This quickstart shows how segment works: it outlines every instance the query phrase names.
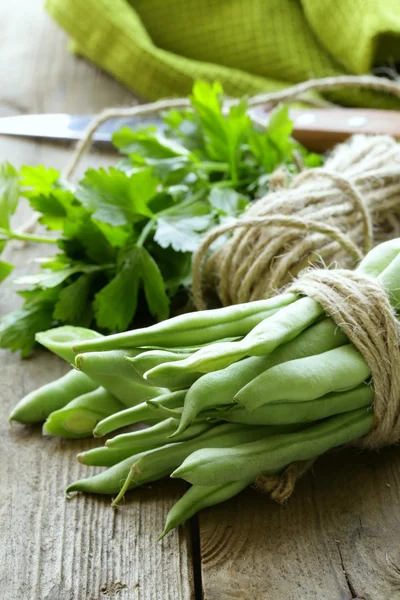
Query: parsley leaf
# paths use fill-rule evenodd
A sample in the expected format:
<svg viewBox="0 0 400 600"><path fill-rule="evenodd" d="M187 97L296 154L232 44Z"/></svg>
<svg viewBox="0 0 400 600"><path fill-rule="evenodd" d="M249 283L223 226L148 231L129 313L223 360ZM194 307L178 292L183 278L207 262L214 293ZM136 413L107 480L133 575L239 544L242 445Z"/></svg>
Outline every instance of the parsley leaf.
<svg viewBox="0 0 400 600"><path fill-rule="evenodd" d="M143 284L146 299L151 313L160 319L165 319L168 315L169 301L162 276L158 267L151 255L142 247L136 246L124 252L119 271L109 284L96 294L94 302L94 309L96 320L99 326L114 331L122 331L126 329L132 320L136 310L140 285Z"/></svg>
<svg viewBox="0 0 400 600"><path fill-rule="evenodd" d="M90 296L92 292L92 282L93 276L90 274L82 274L74 282L64 287L60 293L58 300L54 307L53 316L56 320L69 323L75 325L81 324L81 319L86 316Z"/></svg>
<svg viewBox="0 0 400 600"><path fill-rule="evenodd" d="M11 164L7 163L0 164L0 228L4 229L8 231L10 226L10 217L15 212L19 198L19 194L18 173Z"/></svg>
<svg viewBox="0 0 400 600"><path fill-rule="evenodd" d="M139 216L151 217L152 213L147 205L156 192L158 182L153 175L151 169L144 169L129 175L112 167L107 171L102 168L98 170L89 169L76 192L76 197L89 212L95 220L113 226L123 226L130 223Z"/></svg>
<svg viewBox="0 0 400 600"><path fill-rule="evenodd" d="M154 236L154 240L163 248L170 246L177 252L194 252L197 248L200 242L202 235L213 223L213 217L203 203L198 202L185 209L168 214L158 218L156 230Z"/></svg>
<svg viewBox="0 0 400 600"><path fill-rule="evenodd" d="M43 331L50 328L54 325L52 314L55 303L59 294L59 288L52 288L47 290L38 290L18 292L25 300L23 307L8 314L0 320L0 347L4 348L8 348L12 351L21 350L21 357L26 357L31 351L35 344L35 334L39 331Z"/></svg>

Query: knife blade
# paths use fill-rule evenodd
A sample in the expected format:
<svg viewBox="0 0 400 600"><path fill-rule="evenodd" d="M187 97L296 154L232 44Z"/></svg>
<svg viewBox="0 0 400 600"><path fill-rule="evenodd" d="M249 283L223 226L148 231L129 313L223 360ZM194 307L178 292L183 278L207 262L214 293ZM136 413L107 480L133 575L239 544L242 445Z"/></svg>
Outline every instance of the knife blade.
<svg viewBox="0 0 400 600"><path fill-rule="evenodd" d="M312 150L323 151L346 139L356 133L391 135L400 140L400 111L379 110L375 109L321 108L310 109L290 109L290 115L294 123L293 137L308 148ZM76 141L82 138L87 127L94 116L91 115L45 114L19 115L10 117L0 118L0 134L60 141ZM112 140L112 134L123 126L127 126L134 129L141 126L152 125L162 126L162 122L154 117L125 117L110 120L100 126L93 136L93 141L110 144ZM270 112L270 107L256 107L249 110L250 117L257 123L263 126L268 124Z"/></svg>
<svg viewBox="0 0 400 600"><path fill-rule="evenodd" d="M50 140L69 141L77 141L83 137L87 127L94 117L91 115L72 115L60 113L61 114L39 114L19 115L8 117L0 118L0 135L8 135L31 138L42 138ZM161 125L161 120L154 118L129 117L131 118L119 118L111 119L101 125L93 135L93 141L110 144L112 141L112 134L125 126L136 128L140 126L155 125Z"/></svg>

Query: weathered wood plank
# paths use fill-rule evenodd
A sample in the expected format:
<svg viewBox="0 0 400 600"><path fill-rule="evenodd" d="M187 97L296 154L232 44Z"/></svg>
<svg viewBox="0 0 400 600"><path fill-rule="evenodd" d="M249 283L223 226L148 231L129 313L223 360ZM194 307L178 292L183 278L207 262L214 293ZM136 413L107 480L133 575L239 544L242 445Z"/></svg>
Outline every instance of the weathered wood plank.
<svg viewBox="0 0 400 600"><path fill-rule="evenodd" d="M204 600L323 600L349 600L353 598L369 600L398 600L400 596L400 454L398 447L375 453L358 453L354 451L343 451L335 456L325 457L317 462L313 472L300 481L293 496L285 506L279 506L255 490L245 491L238 497L224 504L204 512L200 516L200 531Z"/></svg>
<svg viewBox="0 0 400 600"><path fill-rule="evenodd" d="M40 428L9 427L7 418L11 408L24 394L64 373L67 367L59 359L40 351L28 360L23 361L3 350L0 354L0 449L2 458L0 470L0 597L5 599L36 600L97 600L114 597L124 600L153 600L157 599L188 600L193 597L193 584L190 536L187 528L174 533L160 543L156 542L157 535L162 531L166 514L183 489L177 482L168 482L145 487L132 494L125 508L113 511L109 499L79 497L67 500L64 495L66 484L90 473L90 468L78 465L75 454L96 444L93 440L72 442L41 437ZM118 84L93 67L67 54L65 37L44 12L41 0L16 0L12 3L0 3L0 20L2 24L2 68L0 72L0 115L41 112L94 112L106 106L133 102L134 98ZM41 163L59 168L65 165L69 150L58 146L0 137L0 156L17 165ZM49 247L28 248L14 243L7 252L7 258L18 265L16 275L30 271L29 258L49 253ZM12 284L7 282L0 286L0 316L6 313L19 303ZM97 156L85 162L99 165L106 158ZM25 219L28 211L22 210L18 220Z"/></svg>

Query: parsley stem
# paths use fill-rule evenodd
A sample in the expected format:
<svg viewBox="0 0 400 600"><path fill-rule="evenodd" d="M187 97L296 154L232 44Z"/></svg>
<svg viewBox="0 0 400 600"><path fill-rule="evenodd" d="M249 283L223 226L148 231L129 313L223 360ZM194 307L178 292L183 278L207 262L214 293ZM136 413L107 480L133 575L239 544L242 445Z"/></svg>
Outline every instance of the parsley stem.
<svg viewBox="0 0 400 600"><path fill-rule="evenodd" d="M145 226L142 231L136 243L137 246L142 247L144 244L149 234L155 225L156 223L156 219L150 219Z"/></svg>
<svg viewBox="0 0 400 600"><path fill-rule="evenodd" d="M199 165L201 169L207 172L225 172L225 173L229 172L229 165L226 163L210 162L204 161L206 162L201 162Z"/></svg>
<svg viewBox="0 0 400 600"><path fill-rule="evenodd" d="M57 238L52 238L47 236L43 236L26 233L19 233L15 231L7 231L7 235L8 239L13 239L25 241L30 242L40 243L53 244L57 244Z"/></svg>

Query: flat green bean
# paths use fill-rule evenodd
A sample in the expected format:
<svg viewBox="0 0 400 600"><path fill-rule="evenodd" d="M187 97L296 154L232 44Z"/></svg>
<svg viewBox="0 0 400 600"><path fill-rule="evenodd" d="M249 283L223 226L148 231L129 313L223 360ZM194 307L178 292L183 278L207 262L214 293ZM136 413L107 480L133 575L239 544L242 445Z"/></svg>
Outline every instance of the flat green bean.
<svg viewBox="0 0 400 600"><path fill-rule="evenodd" d="M165 362L171 362L181 360L190 356L193 352L176 352L164 350L149 350L142 353L135 357L126 359L133 368L134 368L138 375L143 376L145 372Z"/></svg>
<svg viewBox="0 0 400 600"><path fill-rule="evenodd" d="M169 532L186 521L202 509L221 503L240 493L244 489L254 481L251 478L212 486L191 486L181 498L174 505L167 515L165 527L158 539L159 541Z"/></svg>
<svg viewBox="0 0 400 600"><path fill-rule="evenodd" d="M400 238L396 238L382 243L370 250L360 263L356 269L357 272L360 272L371 277L377 277L383 273L398 256L400 253Z"/></svg>
<svg viewBox="0 0 400 600"><path fill-rule="evenodd" d="M265 404L250 412L244 407L235 405L229 411L215 411L214 417L223 421L247 424L284 425L284 424L305 423L324 419L331 416L355 410L364 407L371 406L374 394L371 386L364 383L350 390L342 392L334 392L312 401L300 402L282 402L271 404ZM203 416L212 416L207 413Z"/></svg>
<svg viewBox="0 0 400 600"><path fill-rule="evenodd" d="M183 431L201 411L216 407L228 406L234 402L235 394L259 375L273 366L291 360L327 351L345 344L348 340L344 333L329 319L325 319L306 329L296 338L277 348L269 355L262 357L249 357L218 371L206 374L199 378L192 386L186 395L178 432Z"/></svg>
<svg viewBox="0 0 400 600"><path fill-rule="evenodd" d="M104 419L98 423L93 432L94 437L101 437L111 432L126 426L132 425L141 422L147 422L155 419L162 420L158 418L157 409L160 402L166 407L175 408L182 407L187 390L179 391L159 396L149 401L143 402L132 407L110 416Z"/></svg>
<svg viewBox="0 0 400 600"><path fill-rule="evenodd" d="M35 337L36 341L70 364L74 362L75 358L75 354L72 350L72 345L76 343L94 339L103 338L104 336L97 332L83 327L65 326L61 326L56 328L50 329L42 332L38 332Z"/></svg>
<svg viewBox="0 0 400 600"><path fill-rule="evenodd" d="M279 346L295 338L308 327L317 321L324 311L321 305L311 298L305 297L283 308L254 327L241 341L233 342L223 342L206 346L185 359L175 363L165 363L154 368L145 374L145 378L149 381L161 381L176 373L200 372L206 373L224 368L246 356L262 356L271 352Z"/></svg>
<svg viewBox="0 0 400 600"><path fill-rule="evenodd" d="M103 387L119 400L127 407L136 405L146 400L159 396L168 392L168 390L160 388L153 387L137 374L127 361L125 357L137 355L141 350L133 350L129 351L120 351L92 352L79 355L75 358L75 366L99 385Z"/></svg>
<svg viewBox="0 0 400 600"><path fill-rule="evenodd" d="M138 453L135 448L114 448L114 449L104 446L102 447L98 447L79 453L77 456L78 461L82 464L90 466L99 466L110 467L115 465ZM142 447L141 452L154 448L151 446L149 447Z"/></svg>
<svg viewBox="0 0 400 600"><path fill-rule="evenodd" d="M103 472L88 478L72 483L66 490L67 496L73 492L85 492L99 494L113 494L125 491L138 486L167 476L190 454L200 448L210 447L219 448L234 446L248 441L265 437L272 429L268 427L246 426L234 424L219 425L191 440L169 444L155 449L146 451L128 458ZM123 496L119 495L118 500Z"/></svg>
<svg viewBox="0 0 400 600"><path fill-rule="evenodd" d="M93 430L97 423L108 416L124 409L124 405L103 388L100 387L95 390L82 395L68 403L65 407L50 414L43 426L43 434L75 439L92 436Z"/></svg>
<svg viewBox="0 0 400 600"><path fill-rule="evenodd" d="M38 423L43 422L52 412L62 408L70 402L81 395L95 390L98 386L84 374L71 369L66 375L31 392L19 401L13 410L9 418L10 421L17 421L25 424Z"/></svg>
<svg viewBox="0 0 400 600"><path fill-rule="evenodd" d="M313 356L293 360L275 366L267 370L247 384L235 395L235 399L250 411L268 403L297 401L302 402L314 400L332 392L343 391L357 386L370 377L370 369L363 358L353 345L348 344L338 348Z"/></svg>
<svg viewBox="0 0 400 600"><path fill-rule="evenodd" d="M132 432L121 434L106 441L106 446L112 448L123 448L135 446L138 450L143 446L148 446L149 444L155 447L161 445L171 442L170 437L176 430L179 422L173 418L168 418L148 428ZM203 420L193 424L180 435L174 437L173 441L176 442L191 439L198 436L212 428L213 424Z"/></svg>
<svg viewBox="0 0 400 600"><path fill-rule="evenodd" d="M374 418L372 409L360 409L355 411L332 417L297 432L272 436L264 439L228 448L204 448L189 455L180 466L172 473L171 477L184 479L190 483L197 485L215 485L245 478L251 478L256 479L259 474L269 474L278 472L294 461L308 460L319 456L330 449L353 441L363 436L371 430Z"/></svg>
<svg viewBox="0 0 400 600"><path fill-rule="evenodd" d="M150 327L108 336L101 340L84 341L73 346L76 353L91 351L112 350L126 348L135 348L145 346L159 346L167 348L201 345L225 338L245 336L257 324L283 307L288 305L297 299L296 294L282 294L274 298L236 305L213 310L201 311L180 315L159 323Z"/></svg>

